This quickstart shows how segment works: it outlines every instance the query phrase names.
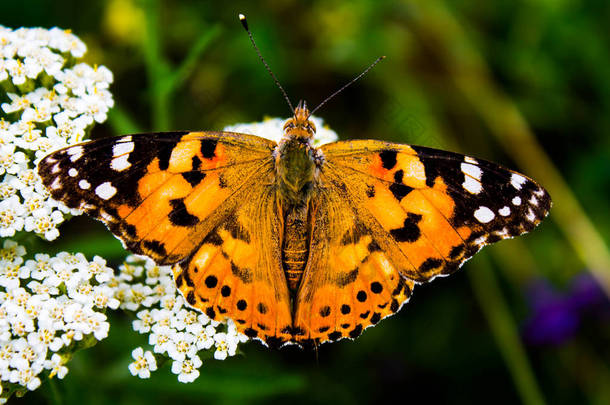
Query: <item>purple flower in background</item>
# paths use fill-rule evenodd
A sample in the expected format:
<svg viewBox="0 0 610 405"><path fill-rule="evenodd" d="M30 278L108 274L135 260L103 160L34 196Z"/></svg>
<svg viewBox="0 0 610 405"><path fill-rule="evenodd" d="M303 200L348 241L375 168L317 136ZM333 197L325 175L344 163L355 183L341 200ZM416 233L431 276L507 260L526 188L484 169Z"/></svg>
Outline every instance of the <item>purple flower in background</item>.
<svg viewBox="0 0 610 405"><path fill-rule="evenodd" d="M581 273L573 278L566 290L559 290L553 286L546 280L537 280L531 283L526 292L527 300L531 309L531 315L524 324L523 333L524 339L529 343L535 345L549 344L554 345L560 344L574 336L577 332L584 317L592 314L595 318L609 320L610 310L610 301L600 287L589 273Z"/></svg>

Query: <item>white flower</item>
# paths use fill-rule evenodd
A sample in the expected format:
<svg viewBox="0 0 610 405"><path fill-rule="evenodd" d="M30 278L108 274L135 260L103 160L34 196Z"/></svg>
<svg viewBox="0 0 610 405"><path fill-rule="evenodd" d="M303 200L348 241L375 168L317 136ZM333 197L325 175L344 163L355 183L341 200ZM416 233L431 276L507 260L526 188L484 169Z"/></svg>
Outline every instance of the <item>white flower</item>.
<svg viewBox="0 0 610 405"><path fill-rule="evenodd" d="M149 351L144 352L142 348L138 347L132 351L132 356L135 361L130 364L128 368L132 375L145 379L150 377L150 372L156 370L157 368L156 360L153 354Z"/></svg>
<svg viewBox="0 0 610 405"><path fill-rule="evenodd" d="M214 358L218 360L223 360L227 358L227 356L234 356L236 352L238 341L235 336L231 336L224 333L218 333L214 335L216 350L214 354Z"/></svg>
<svg viewBox="0 0 610 405"><path fill-rule="evenodd" d="M16 146L14 145L6 145L1 147L0 148L0 175L5 173L14 174L27 167L26 165L27 159L24 153L19 151L15 152Z"/></svg>
<svg viewBox="0 0 610 405"><path fill-rule="evenodd" d="M172 329L167 326L157 324L152 327L152 332L149 336L149 344L154 346L154 353L165 353L172 344L173 339L176 332Z"/></svg>
<svg viewBox="0 0 610 405"><path fill-rule="evenodd" d="M178 380L183 383L189 383L194 381L200 374L197 368L201 367L202 363L201 359L197 356L192 357L183 360L174 360L171 368L171 372L178 375Z"/></svg>
<svg viewBox="0 0 610 405"><path fill-rule="evenodd" d="M44 368L50 370L49 378L56 376L60 379L64 378L68 371L68 368L64 365L65 363L64 359L58 354L53 354L50 360L46 360L44 363Z"/></svg>
<svg viewBox="0 0 610 405"><path fill-rule="evenodd" d="M16 264L21 264L23 261L22 256L26 255L26 249L15 242L9 239L5 240L1 249L0 250L0 261Z"/></svg>
<svg viewBox="0 0 610 405"><path fill-rule="evenodd" d="M19 384L26 387L28 390L32 391L38 388L42 384L39 378L35 376L36 374L31 368L27 368L23 370L14 369L10 373L10 382Z"/></svg>
<svg viewBox="0 0 610 405"><path fill-rule="evenodd" d="M199 350L206 350L211 348L215 343L214 337L216 333L215 328L211 325L203 326L200 324L195 324L190 326L188 330L195 336L195 344Z"/></svg>
<svg viewBox="0 0 610 405"><path fill-rule="evenodd" d="M50 240L57 238L59 234L57 227L64 219L66 214L78 215L78 210L71 210L52 200L36 174L36 163L49 152L82 141L88 134L95 122L101 122L106 119L108 110L114 103L108 88L113 79L110 71L103 66L93 67L73 59L82 57L87 47L72 33L60 29L22 28L11 30L0 26L0 82L10 78L16 88L8 92L0 89L6 101L1 106L3 112L10 115L0 120L0 197L2 201L16 195L20 204L27 207L20 219L25 220L25 229L19 218L13 225L2 227L2 221L13 219L11 214L8 218L0 216L0 237L6 237L24 229ZM43 87L39 81L42 70L46 73ZM29 200L26 194L36 191L40 196L32 196Z"/></svg>
<svg viewBox="0 0 610 405"><path fill-rule="evenodd" d="M51 212L50 214L43 209L38 209L32 213L32 216L27 217L25 220L25 230L29 232L33 231L44 236L47 240L51 241L55 239L59 236L59 232L56 226L63 221L63 216L61 212L56 210Z"/></svg>
<svg viewBox="0 0 610 405"><path fill-rule="evenodd" d="M99 283L103 283L109 281L113 273L111 268L106 266L106 260L98 256L94 256L93 261L88 263L88 270L90 274L92 274Z"/></svg>
<svg viewBox="0 0 610 405"><path fill-rule="evenodd" d="M136 315L138 320L133 321L132 325L134 330L140 333L145 333L150 332L151 328L154 323L154 319L151 314L149 310L141 310Z"/></svg>
<svg viewBox="0 0 610 405"><path fill-rule="evenodd" d="M8 73L11 78L14 85L21 85L25 83L26 79L26 69L24 64L20 60L10 59L5 62L5 66L4 66Z"/></svg>
<svg viewBox="0 0 610 405"><path fill-rule="evenodd" d="M25 214L25 210L21 204L17 196L12 196L7 199L0 202L0 237L9 237L14 235L16 231L22 230L24 225L24 220L22 216Z"/></svg>
<svg viewBox="0 0 610 405"><path fill-rule="evenodd" d="M121 308L134 310L138 319L133 321L132 326L135 331L148 334L152 350L160 356L168 357L173 360L172 370L181 382L191 382L199 376L198 369L201 365L199 355L201 351L208 351L207 356L214 354L217 359L223 359L236 354L238 344L247 340L246 336L238 333L235 325L232 321L222 322L212 321L204 314L189 307L175 285L171 266L157 266L151 259L141 256L129 256L121 267L118 275L109 281L116 289L116 298L121 301ZM143 302L143 296L151 300L151 305L143 309L143 305L134 303L133 294L134 287L143 292L137 301Z"/></svg>
<svg viewBox="0 0 610 405"><path fill-rule="evenodd" d="M7 95L11 101L10 103L2 103L1 106L5 113L9 114L15 112L26 109L30 106L31 102L28 94L22 96L17 94L11 93L7 93Z"/></svg>
<svg viewBox="0 0 610 405"><path fill-rule="evenodd" d="M171 342L168 346L167 352L170 358L174 360L183 361L187 357L191 357L196 355L197 348L194 344L195 342L195 338L192 334L188 333L178 332L173 335Z"/></svg>
<svg viewBox="0 0 610 405"><path fill-rule="evenodd" d="M121 303L114 296L114 290L106 285L101 285L99 286L94 286L91 296L92 296L92 302L94 306L101 309L106 308L117 309Z"/></svg>

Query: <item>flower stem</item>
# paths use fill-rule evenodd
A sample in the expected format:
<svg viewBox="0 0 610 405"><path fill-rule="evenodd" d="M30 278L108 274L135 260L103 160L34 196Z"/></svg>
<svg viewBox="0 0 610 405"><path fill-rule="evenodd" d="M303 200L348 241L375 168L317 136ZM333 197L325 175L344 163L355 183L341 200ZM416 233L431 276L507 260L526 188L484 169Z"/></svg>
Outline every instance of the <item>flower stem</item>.
<svg viewBox="0 0 610 405"><path fill-rule="evenodd" d="M510 312L502 294L496 278L492 271L491 263L485 253L479 253L475 262L470 263L468 274L475 295L497 343L523 403L529 405L540 405L545 404L541 391L538 385L524 348L520 340L515 322L511 317Z"/></svg>
<svg viewBox="0 0 610 405"><path fill-rule="evenodd" d="M171 109L173 95L190 75L194 69L197 61L211 42L220 32L219 26L208 27L198 38L181 64L176 69L172 68L167 60L163 55L160 31L161 24L160 19L160 0L142 0L146 18L146 34L143 46L148 78L150 86L152 128L156 131L167 131L171 129Z"/></svg>

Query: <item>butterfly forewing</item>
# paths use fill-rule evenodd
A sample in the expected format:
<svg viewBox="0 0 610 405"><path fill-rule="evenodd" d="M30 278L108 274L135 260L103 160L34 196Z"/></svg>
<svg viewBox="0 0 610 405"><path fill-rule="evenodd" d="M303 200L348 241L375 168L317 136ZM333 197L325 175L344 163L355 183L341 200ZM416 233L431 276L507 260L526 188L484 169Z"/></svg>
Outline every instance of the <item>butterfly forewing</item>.
<svg viewBox="0 0 610 405"><path fill-rule="evenodd" d="M44 158L39 165L39 173L54 198L65 203L68 207L80 209L101 220L134 252L147 255L161 263L174 263L190 255L199 246L202 237L221 220L231 196L249 182L249 178L263 167L271 165L271 152L276 143L254 136L207 132L196 133L175 132L171 133L133 135L85 143L60 150Z"/></svg>
<svg viewBox="0 0 610 405"><path fill-rule="evenodd" d="M337 187L346 189L358 213L369 213L386 232L387 238L384 250L390 245L398 248L410 265L401 269L403 276L418 281L426 281L436 276L452 272L486 244L521 234L532 229L546 216L550 207L550 198L545 190L529 178L495 164L458 154L420 147L395 144L378 141L345 141L322 146L326 161L326 171L334 173Z"/></svg>

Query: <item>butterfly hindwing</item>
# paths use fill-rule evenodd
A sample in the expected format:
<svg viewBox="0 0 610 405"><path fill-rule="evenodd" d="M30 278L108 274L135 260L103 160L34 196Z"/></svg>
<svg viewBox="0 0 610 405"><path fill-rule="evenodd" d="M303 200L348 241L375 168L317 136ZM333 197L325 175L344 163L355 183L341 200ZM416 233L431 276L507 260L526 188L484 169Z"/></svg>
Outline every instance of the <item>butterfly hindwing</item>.
<svg viewBox="0 0 610 405"><path fill-rule="evenodd" d="M258 338L269 345L278 346L292 339L291 329L292 319L289 294L282 266L280 239L282 223L278 215L276 198L271 171L257 175L257 181L236 196L236 200L248 202L237 206L204 238L203 243L193 255L173 268L177 285L189 304L201 310L214 320L221 321L228 317L233 319L239 331L252 338Z"/></svg>
<svg viewBox="0 0 610 405"><path fill-rule="evenodd" d="M359 215L370 214L387 233L386 246L381 246L394 258L396 254L391 247L398 247L402 256L410 265L400 269L404 276L416 281L425 281L453 271L485 245L503 239L519 235L532 229L546 216L550 207L550 197L546 191L529 178L493 163L454 153L414 146L401 145L378 141L346 141L325 145L321 148L326 158L325 171L334 173L335 186L346 189Z"/></svg>
<svg viewBox="0 0 610 405"><path fill-rule="evenodd" d="M317 344L342 338L356 338L368 327L377 323L383 318L396 312L409 299L414 282L402 276L399 271L402 262L381 247L387 236L381 227L375 223L370 216L360 216L351 203L346 188L336 186L332 175L322 175L316 197L312 202L311 214L312 220L310 253L295 305L294 326L295 340L302 344Z"/></svg>
<svg viewBox="0 0 610 405"><path fill-rule="evenodd" d="M206 132L174 132L170 133L132 135L89 142L62 149L44 158L39 165L39 173L54 199L64 202L68 207L81 209L105 223L133 252L148 255L161 264L174 263L190 255L200 244L202 235L206 235L230 208L230 197L248 182L253 174L272 164L271 153L276 143L260 138L241 134Z"/></svg>

